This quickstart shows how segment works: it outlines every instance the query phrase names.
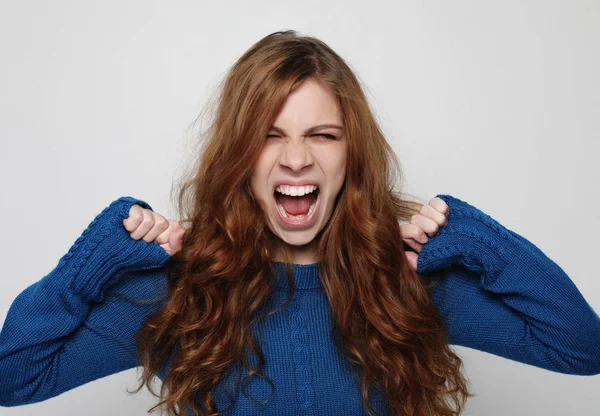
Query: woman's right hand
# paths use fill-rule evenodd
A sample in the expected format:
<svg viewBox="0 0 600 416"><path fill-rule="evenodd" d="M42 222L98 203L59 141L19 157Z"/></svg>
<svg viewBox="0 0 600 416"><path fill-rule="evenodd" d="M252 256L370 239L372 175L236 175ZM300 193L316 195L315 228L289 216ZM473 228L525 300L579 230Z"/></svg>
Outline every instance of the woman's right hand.
<svg viewBox="0 0 600 416"><path fill-rule="evenodd" d="M130 209L128 218L123 220L123 225L133 239L136 240L142 239L149 243L156 241L169 255L173 255L181 249L183 236L186 230L176 221L167 219L161 215L156 213L149 209L143 208L135 203Z"/></svg>

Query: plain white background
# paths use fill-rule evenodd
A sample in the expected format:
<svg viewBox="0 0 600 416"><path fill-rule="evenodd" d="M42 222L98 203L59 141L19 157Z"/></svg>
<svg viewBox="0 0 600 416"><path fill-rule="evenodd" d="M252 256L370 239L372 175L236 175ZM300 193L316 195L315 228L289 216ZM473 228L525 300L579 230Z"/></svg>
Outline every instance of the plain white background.
<svg viewBox="0 0 600 416"><path fill-rule="evenodd" d="M2 265L0 289L0 323L4 320L13 299L25 288L49 273L97 213L119 196L130 195L148 201L157 212L173 217L170 188L188 158L194 131L190 125L233 62L256 41L275 30L293 29L321 38L348 61L362 81L383 128L402 162L407 190L425 201L442 192L468 201L537 245L566 271L593 308L600 312L600 276L598 262L600 219L598 145L600 125L600 4L596 1L353 1L254 1L250 2L29 0L0 3L0 97ZM477 396L469 401L465 415L600 415L600 377L581 377L554 373L467 348L457 347ZM42 403L15 408L0 408L0 415L143 415L156 401L146 390L129 397L124 389L137 386L135 369L84 385Z"/></svg>

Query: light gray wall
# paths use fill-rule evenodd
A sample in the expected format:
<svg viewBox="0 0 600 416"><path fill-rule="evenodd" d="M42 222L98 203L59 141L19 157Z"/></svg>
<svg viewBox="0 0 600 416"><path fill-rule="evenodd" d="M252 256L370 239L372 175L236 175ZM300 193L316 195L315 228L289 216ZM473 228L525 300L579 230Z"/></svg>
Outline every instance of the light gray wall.
<svg viewBox="0 0 600 416"><path fill-rule="evenodd" d="M231 2L175 1L28 1L0 2L0 136L1 140L0 165L3 270L0 293L0 323L4 320L11 302L23 289L48 273L99 211L119 196L130 195L146 200L158 212L171 216L174 211L169 198L171 183L185 162L191 123L226 70L253 43L272 31L292 28L321 38L348 60L365 84L383 127L403 163L408 190L426 201L439 193L449 193L475 205L511 229L529 238L567 272L593 308L600 312L600 277L597 267L600 226L599 168L600 94L600 3L596 1L329 1L247 1ZM600 377L578 377L554 373L458 346L477 397L469 400L466 415L597 415ZM156 402L146 390L131 398L123 390L137 386L135 369L93 382L36 405L0 409L1 415L141 415Z"/></svg>

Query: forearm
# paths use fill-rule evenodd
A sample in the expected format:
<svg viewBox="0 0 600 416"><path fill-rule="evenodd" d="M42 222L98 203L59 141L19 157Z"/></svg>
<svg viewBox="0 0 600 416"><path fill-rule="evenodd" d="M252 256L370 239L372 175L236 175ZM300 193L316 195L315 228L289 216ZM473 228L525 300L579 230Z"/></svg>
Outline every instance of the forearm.
<svg viewBox="0 0 600 416"><path fill-rule="evenodd" d="M438 271L447 274L433 292L434 300L447 323L450 338L453 343L478 349L557 372L584 375L600 374L600 319L565 272L527 239L509 230L473 206L448 195L439 195L449 204L450 212L447 225L425 245L419 257L418 272L422 274Z"/></svg>
<svg viewBox="0 0 600 416"><path fill-rule="evenodd" d="M50 273L21 292L12 303L0 334L0 406L11 406L41 401L99 377L133 367L135 363L132 353L133 343L132 333L142 322L151 309L122 303L116 309L112 306L118 299L106 299L107 289L119 282L119 278L128 272L139 271L129 276L138 285L128 291L142 294L150 290L165 293L162 274L141 273L141 270L160 268L170 257L156 244L131 239L121 223L132 203L144 203L127 197L115 201L97 216ZM116 337L110 332L117 327L126 331L116 331Z"/></svg>

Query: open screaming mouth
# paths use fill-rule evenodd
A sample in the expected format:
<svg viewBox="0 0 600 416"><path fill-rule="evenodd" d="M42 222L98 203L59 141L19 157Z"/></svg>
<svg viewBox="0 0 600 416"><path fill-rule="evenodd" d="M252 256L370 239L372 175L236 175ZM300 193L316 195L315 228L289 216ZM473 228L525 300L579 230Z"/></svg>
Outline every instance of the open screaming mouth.
<svg viewBox="0 0 600 416"><path fill-rule="evenodd" d="M284 218L294 222L301 222L312 215L317 204L319 192L319 188L314 185L310 185L297 187L281 185L274 192L274 196L278 210Z"/></svg>

